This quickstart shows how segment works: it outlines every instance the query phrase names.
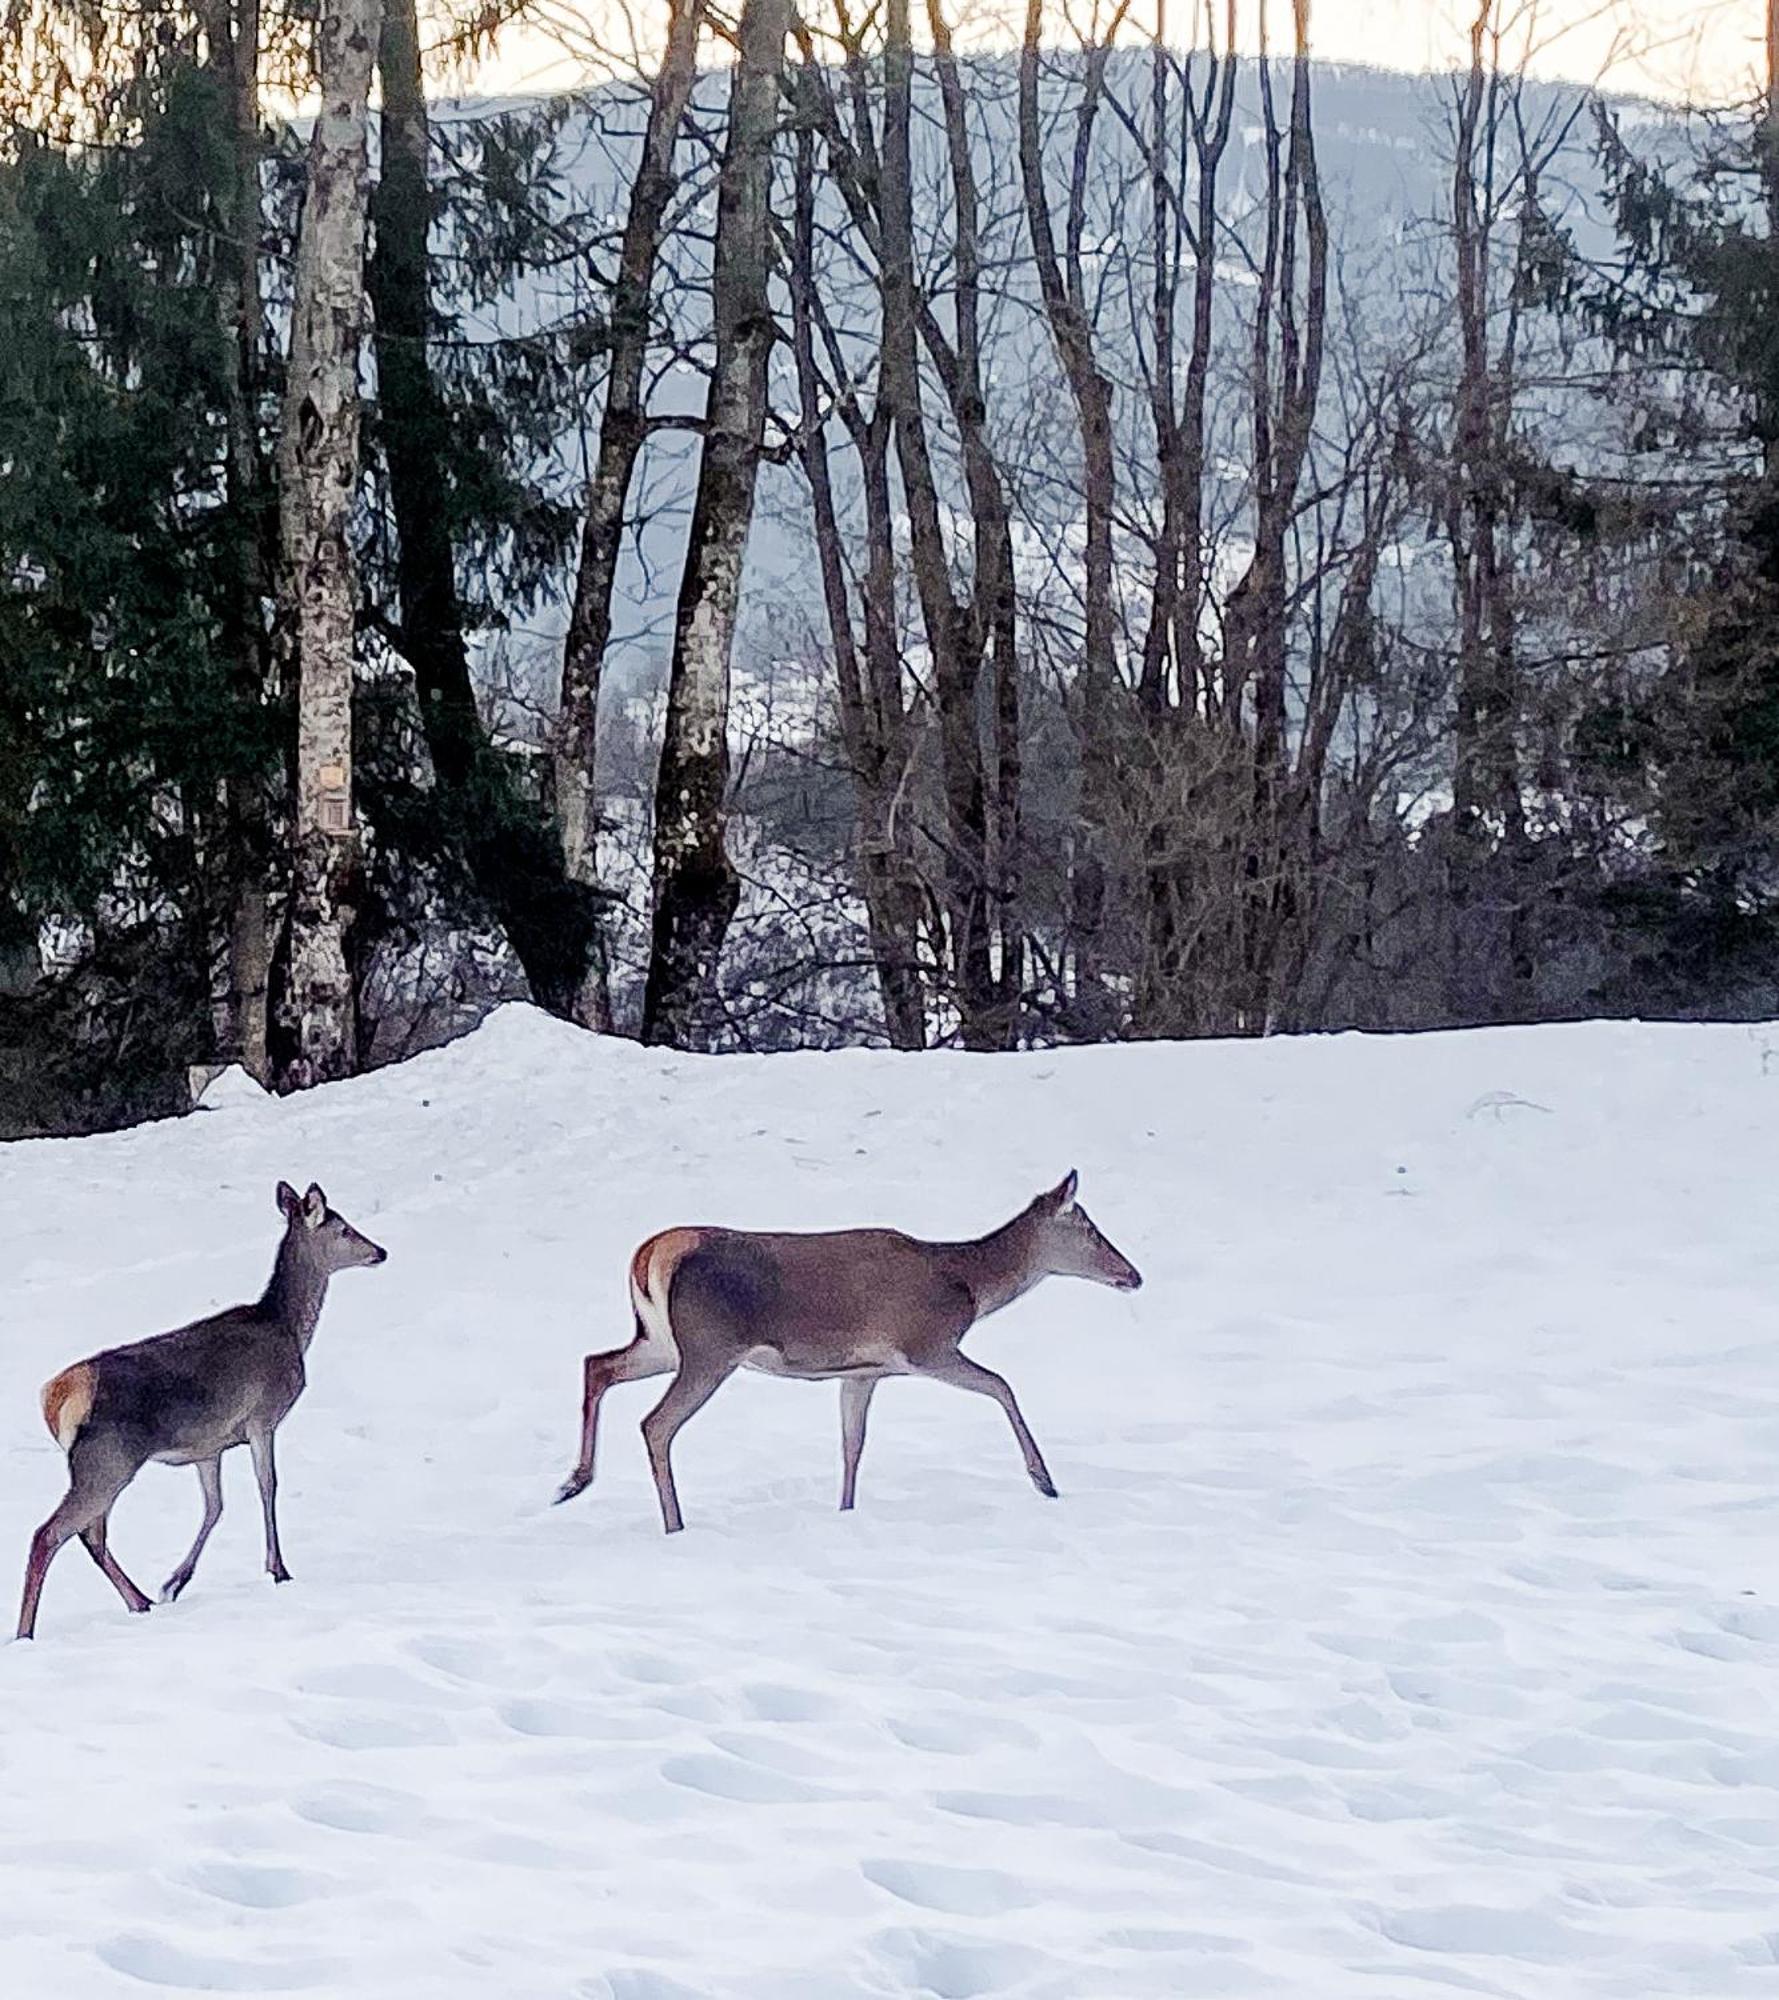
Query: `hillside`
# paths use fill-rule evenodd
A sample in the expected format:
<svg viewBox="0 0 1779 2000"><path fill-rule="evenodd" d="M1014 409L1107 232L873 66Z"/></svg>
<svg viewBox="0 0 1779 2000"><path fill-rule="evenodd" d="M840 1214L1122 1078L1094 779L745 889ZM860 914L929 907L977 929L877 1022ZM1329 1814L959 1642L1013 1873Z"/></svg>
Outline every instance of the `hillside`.
<svg viewBox="0 0 1779 2000"><path fill-rule="evenodd" d="M1779 1244L1768 1177L1779 1110L1779 1030L1590 1026L1447 1036L1109 1048L1006 1058L848 1054L698 1060L593 1039L512 1007L454 1047L346 1085L85 1141L0 1146L0 1516L16 1560L61 1487L36 1388L63 1361L258 1291L276 1238L273 1183L313 1178L392 1255L338 1281L311 1356L311 1389L281 1436L288 1587L264 1581L249 1468L230 1459L227 1514L186 1597L132 1621L76 1547L51 1572L38 1644L0 1651L0 1846L10 1991L75 2000L159 1991L299 1992L396 2000L848 2000L917 1994L1050 2000L1499 1995L1545 2000L1768 1993L1779 1961L1779 1762L1772 1731L1779 1646ZM635 1427L653 1387L613 1394L596 1488L570 1507L547 1504L573 1453L581 1350L626 1339L625 1255L646 1231L683 1219L806 1228L878 1220L934 1235L985 1230L1072 1164L1093 1216L1147 1276L1134 1298L1057 1280L975 1334L971 1349L1011 1377L1064 1496L1036 1498L993 1406L921 1383L880 1394L856 1515L838 1515L835 1391L744 1377L689 1425L676 1455L689 1532L662 1538ZM167 1574L198 1520L194 1476L151 1467L119 1506L112 1545L146 1584Z"/></svg>

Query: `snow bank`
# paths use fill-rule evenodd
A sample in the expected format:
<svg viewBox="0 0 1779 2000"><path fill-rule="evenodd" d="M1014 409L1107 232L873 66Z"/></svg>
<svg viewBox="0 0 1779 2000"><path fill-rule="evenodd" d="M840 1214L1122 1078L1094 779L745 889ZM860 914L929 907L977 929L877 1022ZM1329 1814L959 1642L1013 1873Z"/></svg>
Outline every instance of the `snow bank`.
<svg viewBox="0 0 1779 2000"><path fill-rule="evenodd" d="M905 1995L1157 2000L1193 1997L1768 1995L1779 1967L1779 1342L1773 1165L1779 1037L1741 1028L1597 1026L1436 1037L1119 1048L1002 1059L869 1053L695 1060L592 1039L514 1007L456 1046L345 1086L90 1140L0 1146L0 1518L17 1557L61 1486L35 1389L59 1363L257 1291L275 1242L274 1182L319 1180L392 1261L338 1280L282 1450L287 1588L263 1580L250 1468L230 1460L226 1517L186 1598L132 1621L76 1547L51 1572L38 1645L0 1650L0 1889L9 1991L31 1997L260 1990L419 2000L846 2000ZM1134 1298L1057 1281L978 1331L971 1350L1011 1375L1065 1497L1035 1497L994 1407L929 1385L890 1382L878 1397L856 1515L838 1516L835 1391L744 1377L687 1427L676 1455L688 1533L662 1538L635 1428L657 1385L613 1393L594 1491L561 1510L547 1504L574 1451L580 1352L626 1339L625 1253L644 1232L681 1219L801 1227L884 1220L930 1234L984 1229L1073 1164L1088 1208L1149 1280ZM198 1521L196 1479L151 1467L118 1508L113 1546L146 1585L169 1572Z"/></svg>

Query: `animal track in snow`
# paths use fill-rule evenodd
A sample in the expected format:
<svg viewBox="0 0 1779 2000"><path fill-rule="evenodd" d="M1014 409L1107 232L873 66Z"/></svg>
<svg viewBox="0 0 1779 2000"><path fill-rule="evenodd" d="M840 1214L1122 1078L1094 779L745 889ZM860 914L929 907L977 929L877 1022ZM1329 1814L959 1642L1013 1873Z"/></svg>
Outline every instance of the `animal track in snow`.
<svg viewBox="0 0 1779 2000"><path fill-rule="evenodd" d="M959 1867L890 1858L869 1859L859 1864L866 1879L895 1897L914 1906L953 1916L992 1916L1023 1907L1037 1900L1036 1891L1018 1878L995 1869Z"/></svg>
<svg viewBox="0 0 1779 2000"><path fill-rule="evenodd" d="M991 2000L992 1995L1032 1990L1050 1962L1042 1952L1014 1942L992 1942L899 1928L882 1931L874 1941L876 1951L897 1979L896 1993L931 1995L937 2000Z"/></svg>
<svg viewBox="0 0 1779 2000"><path fill-rule="evenodd" d="M661 1765L662 1775L675 1785L739 1803L783 1805L815 1803L839 1795L796 1777L727 1755L694 1753L666 1758Z"/></svg>
<svg viewBox="0 0 1779 2000"><path fill-rule="evenodd" d="M349 1833L374 1833L418 1837L424 1832L427 1815L418 1798L394 1789L340 1780L300 1795L292 1801L292 1810L300 1817L315 1825Z"/></svg>
<svg viewBox="0 0 1779 2000"><path fill-rule="evenodd" d="M131 1931L102 1941L95 1948L97 1957L112 1970L148 1985L186 1992L265 1993L311 1991L335 1986L348 1969L340 1960L301 1957L285 1960L245 1960L193 1952L165 1938Z"/></svg>
<svg viewBox="0 0 1779 2000"><path fill-rule="evenodd" d="M986 1746L1035 1747L1038 1738L1025 1726L985 1710L975 1713L955 1714L931 1713L890 1719L885 1725L891 1735L908 1748L943 1755L972 1755Z"/></svg>
<svg viewBox="0 0 1779 2000"><path fill-rule="evenodd" d="M630 1739L635 1735L634 1718L607 1705L603 1707L586 1700L532 1697L503 1702L497 1713L509 1729L528 1737L594 1740Z"/></svg>
<svg viewBox="0 0 1779 2000"><path fill-rule="evenodd" d="M1424 1952L1534 1960L1546 1965L1594 1955L1601 1947L1599 1940L1538 1910L1455 1905L1388 1912L1379 1918L1378 1927L1389 1940Z"/></svg>
<svg viewBox="0 0 1779 2000"><path fill-rule="evenodd" d="M837 1714L839 1706L831 1696L814 1689L785 1684L761 1682L745 1686L740 1691L755 1716L763 1721L777 1723L819 1722Z"/></svg>
<svg viewBox="0 0 1779 2000"><path fill-rule="evenodd" d="M336 1713L292 1721L290 1726L298 1733L328 1747L349 1751L441 1748L456 1741L454 1732L433 1714L398 1709L343 1708Z"/></svg>
<svg viewBox="0 0 1779 2000"><path fill-rule="evenodd" d="M298 1867L254 1864L231 1859L218 1859L200 1864L189 1871L186 1880L205 1894L246 1909L279 1910L294 1908L329 1896L340 1886L334 1880Z"/></svg>

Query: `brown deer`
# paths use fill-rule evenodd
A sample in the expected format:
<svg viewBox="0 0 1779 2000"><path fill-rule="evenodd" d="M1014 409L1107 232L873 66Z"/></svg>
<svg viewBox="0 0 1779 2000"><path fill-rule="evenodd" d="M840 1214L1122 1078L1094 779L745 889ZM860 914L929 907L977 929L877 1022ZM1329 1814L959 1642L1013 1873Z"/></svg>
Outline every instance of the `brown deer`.
<svg viewBox="0 0 1779 2000"><path fill-rule="evenodd" d="M278 1542L274 1433L305 1387L305 1358L334 1272L384 1263L387 1254L331 1209L321 1188L312 1184L302 1198L281 1181L275 1197L287 1224L269 1283L257 1304L238 1306L159 1336L101 1352L62 1371L41 1392L45 1421L69 1460L70 1489L31 1542L17 1637L32 1638L46 1570L64 1543L77 1534L131 1612L147 1612L151 1602L108 1553L107 1532L111 1506L148 1461L197 1467L205 1511L194 1543L163 1589L164 1603L183 1591L222 1512L221 1457L244 1442L251 1451L264 1513L267 1570L278 1583L289 1579Z"/></svg>
<svg viewBox="0 0 1779 2000"><path fill-rule="evenodd" d="M611 1386L672 1372L675 1380L641 1423L667 1533L683 1527L669 1453L678 1430L741 1367L798 1379L840 1379L843 1442L842 1511L853 1507L871 1396L885 1375L918 1375L993 1398L1007 1415L1034 1487L1050 1498L1057 1492L1007 1381L960 1353L960 1342L978 1320L1010 1303L1049 1275L1080 1276L1130 1292L1142 1284L1139 1272L1106 1239L1075 1200L1077 1176L1074 1171L1003 1227L978 1240L930 1243L890 1230L852 1230L814 1234L748 1232L705 1227L672 1228L649 1238L634 1252L628 1277L637 1333L628 1347L586 1356L580 1460L555 1497L558 1504L579 1494L592 1481L599 1403Z"/></svg>

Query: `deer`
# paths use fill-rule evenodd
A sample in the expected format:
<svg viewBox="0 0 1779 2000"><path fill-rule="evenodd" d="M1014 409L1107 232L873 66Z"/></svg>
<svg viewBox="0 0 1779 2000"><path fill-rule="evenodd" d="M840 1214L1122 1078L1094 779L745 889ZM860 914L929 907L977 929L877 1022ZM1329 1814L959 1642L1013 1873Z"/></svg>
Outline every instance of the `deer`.
<svg viewBox="0 0 1779 2000"><path fill-rule="evenodd" d="M669 1228L647 1238L631 1257L628 1282L636 1332L628 1346L585 1356L580 1457L555 1496L556 1505L578 1496L593 1480L599 1405L612 1386L672 1373L674 1379L641 1426L667 1534L684 1527L670 1457L677 1433L738 1368L801 1380L839 1379L842 1433L841 1511L853 1510L872 1395L886 1375L918 1376L992 1398L1008 1418L1031 1481L1040 1494L1055 1499L1058 1491L1007 1380L959 1351L975 1323L1007 1306L1048 1276L1078 1276L1127 1292L1143 1283L1138 1269L1105 1238L1076 1200L1078 1176L1072 1171L1003 1226L973 1241L927 1241L885 1228L816 1233L760 1232L698 1226Z"/></svg>
<svg viewBox="0 0 1779 2000"><path fill-rule="evenodd" d="M76 1535L132 1613L147 1612L152 1602L119 1565L107 1547L110 1511L121 1493L149 1461L197 1468L204 1514L195 1541L162 1590L162 1603L174 1601L188 1584L222 1512L221 1457L244 1443L252 1456L264 1517L266 1570L278 1584L289 1580L277 1532L275 1434L306 1385L306 1358L333 1274L384 1263L388 1254L333 1210L317 1184L300 1197L287 1182L279 1182L275 1199L286 1224L269 1282L257 1303L239 1305L154 1337L101 1351L60 1371L42 1389L43 1418L68 1461L69 1491L31 1539L17 1638L32 1639L47 1569L65 1543Z"/></svg>

